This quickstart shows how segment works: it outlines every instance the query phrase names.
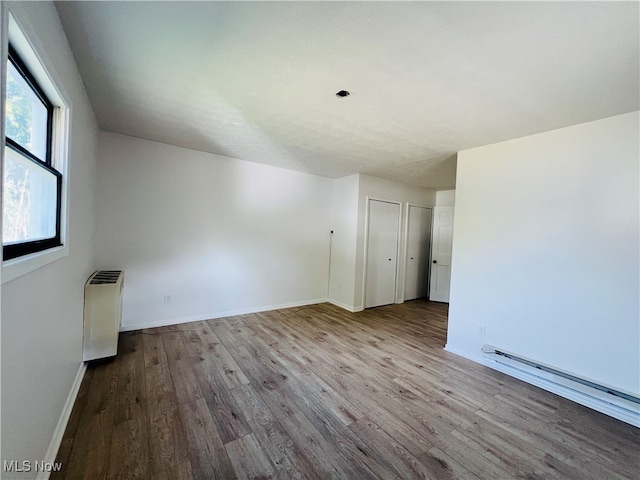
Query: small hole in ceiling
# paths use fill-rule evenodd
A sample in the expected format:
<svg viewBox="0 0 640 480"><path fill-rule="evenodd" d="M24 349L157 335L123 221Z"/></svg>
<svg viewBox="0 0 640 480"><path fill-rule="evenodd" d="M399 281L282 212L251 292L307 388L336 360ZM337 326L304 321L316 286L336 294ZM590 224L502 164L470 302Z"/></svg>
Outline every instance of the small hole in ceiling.
<svg viewBox="0 0 640 480"><path fill-rule="evenodd" d="M344 98L350 95L350 92L349 92L345 90L342 90L338 92L337 91L336 96Z"/></svg>

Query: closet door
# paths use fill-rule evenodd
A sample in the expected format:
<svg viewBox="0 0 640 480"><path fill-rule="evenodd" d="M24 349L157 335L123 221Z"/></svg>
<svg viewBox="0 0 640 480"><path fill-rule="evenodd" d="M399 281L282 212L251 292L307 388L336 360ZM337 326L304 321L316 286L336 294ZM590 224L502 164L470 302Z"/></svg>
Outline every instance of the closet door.
<svg viewBox="0 0 640 480"><path fill-rule="evenodd" d="M404 300L409 300L426 297L428 292L429 268L430 264L429 259L431 235L432 209L411 205L408 207L407 220L407 248L404 293Z"/></svg>
<svg viewBox="0 0 640 480"><path fill-rule="evenodd" d="M375 200L369 200L367 255L365 289L365 308L395 303L396 284L398 260L398 249L400 218L400 204Z"/></svg>

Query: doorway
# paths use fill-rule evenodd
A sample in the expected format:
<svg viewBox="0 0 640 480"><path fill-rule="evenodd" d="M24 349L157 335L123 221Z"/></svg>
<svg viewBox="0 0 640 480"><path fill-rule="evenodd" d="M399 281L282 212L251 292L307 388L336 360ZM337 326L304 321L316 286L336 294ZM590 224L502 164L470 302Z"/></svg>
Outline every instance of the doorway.
<svg viewBox="0 0 640 480"><path fill-rule="evenodd" d="M428 297L429 278L432 218L432 212L431 208L424 207L409 204L407 212L406 243L406 260L404 290L404 301Z"/></svg>

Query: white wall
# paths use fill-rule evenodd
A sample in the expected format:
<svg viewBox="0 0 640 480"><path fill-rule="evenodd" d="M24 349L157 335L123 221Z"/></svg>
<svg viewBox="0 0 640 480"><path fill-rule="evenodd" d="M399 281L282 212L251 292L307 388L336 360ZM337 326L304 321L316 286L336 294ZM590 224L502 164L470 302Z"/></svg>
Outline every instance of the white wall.
<svg viewBox="0 0 640 480"><path fill-rule="evenodd" d="M356 256L358 221L358 208L359 176L357 174L333 180L333 188L332 229L334 233L331 239L330 280L329 297L331 302L344 308L352 310L355 304L354 296L356 268L355 264Z"/></svg>
<svg viewBox="0 0 640 480"><path fill-rule="evenodd" d="M480 359L480 347L486 343L635 394L640 394L639 229L639 131L638 111L623 115L461 152L458 156L450 310L447 348L472 358ZM486 326L486 337L479 336L476 329L481 325Z"/></svg>
<svg viewBox="0 0 640 480"><path fill-rule="evenodd" d="M100 268L116 268L125 270L123 328L128 329L217 317L284 306L323 301L327 299L332 185L330 179L114 134L101 133L99 147L98 261ZM164 294L171 294L171 304L164 304Z"/></svg>
<svg viewBox="0 0 640 480"><path fill-rule="evenodd" d="M455 190L444 190L436 192L436 206L455 206Z"/></svg>
<svg viewBox="0 0 640 480"><path fill-rule="evenodd" d="M68 256L3 284L1 312L2 318L1 352L2 360L2 460L43 460L82 360L83 285L95 267L94 250L96 158L97 125L56 11L53 2L28 2L12 3L2 2L1 8L10 10L33 45L54 82L65 90L72 103L67 181L69 192L68 220L69 224ZM5 478L34 478L34 472L21 476L13 472Z"/></svg>

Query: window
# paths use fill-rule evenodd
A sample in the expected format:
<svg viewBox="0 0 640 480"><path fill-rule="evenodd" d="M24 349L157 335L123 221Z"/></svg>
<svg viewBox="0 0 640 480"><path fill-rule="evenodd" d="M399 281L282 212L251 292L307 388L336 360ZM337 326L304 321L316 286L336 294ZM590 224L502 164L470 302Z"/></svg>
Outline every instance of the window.
<svg viewBox="0 0 640 480"><path fill-rule="evenodd" d="M62 174L52 165L52 136L54 107L25 65L10 45L7 63L5 126L6 130L3 186L3 259L6 260L56 247L61 245L61 222Z"/></svg>

